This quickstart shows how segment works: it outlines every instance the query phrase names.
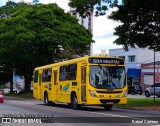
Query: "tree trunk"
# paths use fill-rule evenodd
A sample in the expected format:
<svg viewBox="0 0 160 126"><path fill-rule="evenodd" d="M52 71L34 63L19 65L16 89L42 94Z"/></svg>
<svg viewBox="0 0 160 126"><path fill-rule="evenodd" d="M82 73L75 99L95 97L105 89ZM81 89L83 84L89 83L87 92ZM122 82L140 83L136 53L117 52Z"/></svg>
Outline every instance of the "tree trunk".
<svg viewBox="0 0 160 126"><path fill-rule="evenodd" d="M32 73L27 73L29 74L25 74L24 78L25 80L25 91L27 92L31 91L31 87L30 89L32 77Z"/></svg>
<svg viewBox="0 0 160 126"><path fill-rule="evenodd" d="M10 87L10 93L13 93L13 72L10 72L9 75Z"/></svg>

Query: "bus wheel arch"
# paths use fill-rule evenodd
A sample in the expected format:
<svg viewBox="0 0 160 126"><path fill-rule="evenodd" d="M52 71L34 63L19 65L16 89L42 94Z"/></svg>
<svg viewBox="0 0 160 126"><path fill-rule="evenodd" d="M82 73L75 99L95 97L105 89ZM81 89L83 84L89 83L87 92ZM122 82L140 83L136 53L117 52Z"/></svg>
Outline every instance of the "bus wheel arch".
<svg viewBox="0 0 160 126"><path fill-rule="evenodd" d="M77 96L75 91L71 92L71 107L76 110L80 109L80 104L78 104L78 101Z"/></svg>

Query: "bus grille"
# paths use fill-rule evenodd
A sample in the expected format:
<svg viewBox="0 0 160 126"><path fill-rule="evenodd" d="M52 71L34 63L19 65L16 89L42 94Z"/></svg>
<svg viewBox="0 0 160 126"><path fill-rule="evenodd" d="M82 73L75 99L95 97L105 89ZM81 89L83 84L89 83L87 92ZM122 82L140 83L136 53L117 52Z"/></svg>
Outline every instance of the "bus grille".
<svg viewBox="0 0 160 126"><path fill-rule="evenodd" d="M95 91L98 93L104 93L109 94L107 93L112 94L117 93L115 94L119 93L122 93L124 91Z"/></svg>
<svg viewBox="0 0 160 126"><path fill-rule="evenodd" d="M108 102L119 103L120 99L110 100L100 99L100 102L103 103L103 104Z"/></svg>

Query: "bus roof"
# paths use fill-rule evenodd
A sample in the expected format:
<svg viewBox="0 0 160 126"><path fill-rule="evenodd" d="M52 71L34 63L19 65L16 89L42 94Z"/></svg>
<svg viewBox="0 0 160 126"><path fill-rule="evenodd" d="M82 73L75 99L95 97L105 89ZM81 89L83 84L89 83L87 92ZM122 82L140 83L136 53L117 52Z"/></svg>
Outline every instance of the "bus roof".
<svg viewBox="0 0 160 126"><path fill-rule="evenodd" d="M58 62L51 64L38 67L35 68L35 70L44 69L44 68L48 68L58 65L64 65L66 62L67 64L79 61L83 61L88 59L89 58L112 58L121 59L123 58L119 58L114 56L84 56L86 57L82 57L69 60Z"/></svg>

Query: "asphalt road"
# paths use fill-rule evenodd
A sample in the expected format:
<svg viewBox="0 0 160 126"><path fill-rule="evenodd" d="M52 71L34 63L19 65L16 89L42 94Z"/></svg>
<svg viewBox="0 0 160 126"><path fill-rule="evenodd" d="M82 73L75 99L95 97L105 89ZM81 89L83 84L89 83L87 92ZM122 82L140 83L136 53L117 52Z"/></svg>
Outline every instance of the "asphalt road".
<svg viewBox="0 0 160 126"><path fill-rule="evenodd" d="M16 98L6 97L4 103L0 104L0 117L21 117L19 118L26 117L30 118L34 117L38 118L39 117L47 117L51 120L52 118L52 123L45 124L41 124L38 122L40 124L20 124L20 121L19 123L9 124L4 123L3 125L1 122L0 126L4 125L5 126L27 126L34 125L39 126L43 125L52 126L56 125L57 126L102 126L100 125L107 126L156 126L160 125L160 113L157 111L146 111L130 110L113 108L111 111L107 111L103 109L105 108L99 107L94 107L88 106L90 107L84 107L83 106L81 110L75 110L71 109L65 104L57 104L53 106L45 106L42 101L40 101L33 99L26 99Z"/></svg>

